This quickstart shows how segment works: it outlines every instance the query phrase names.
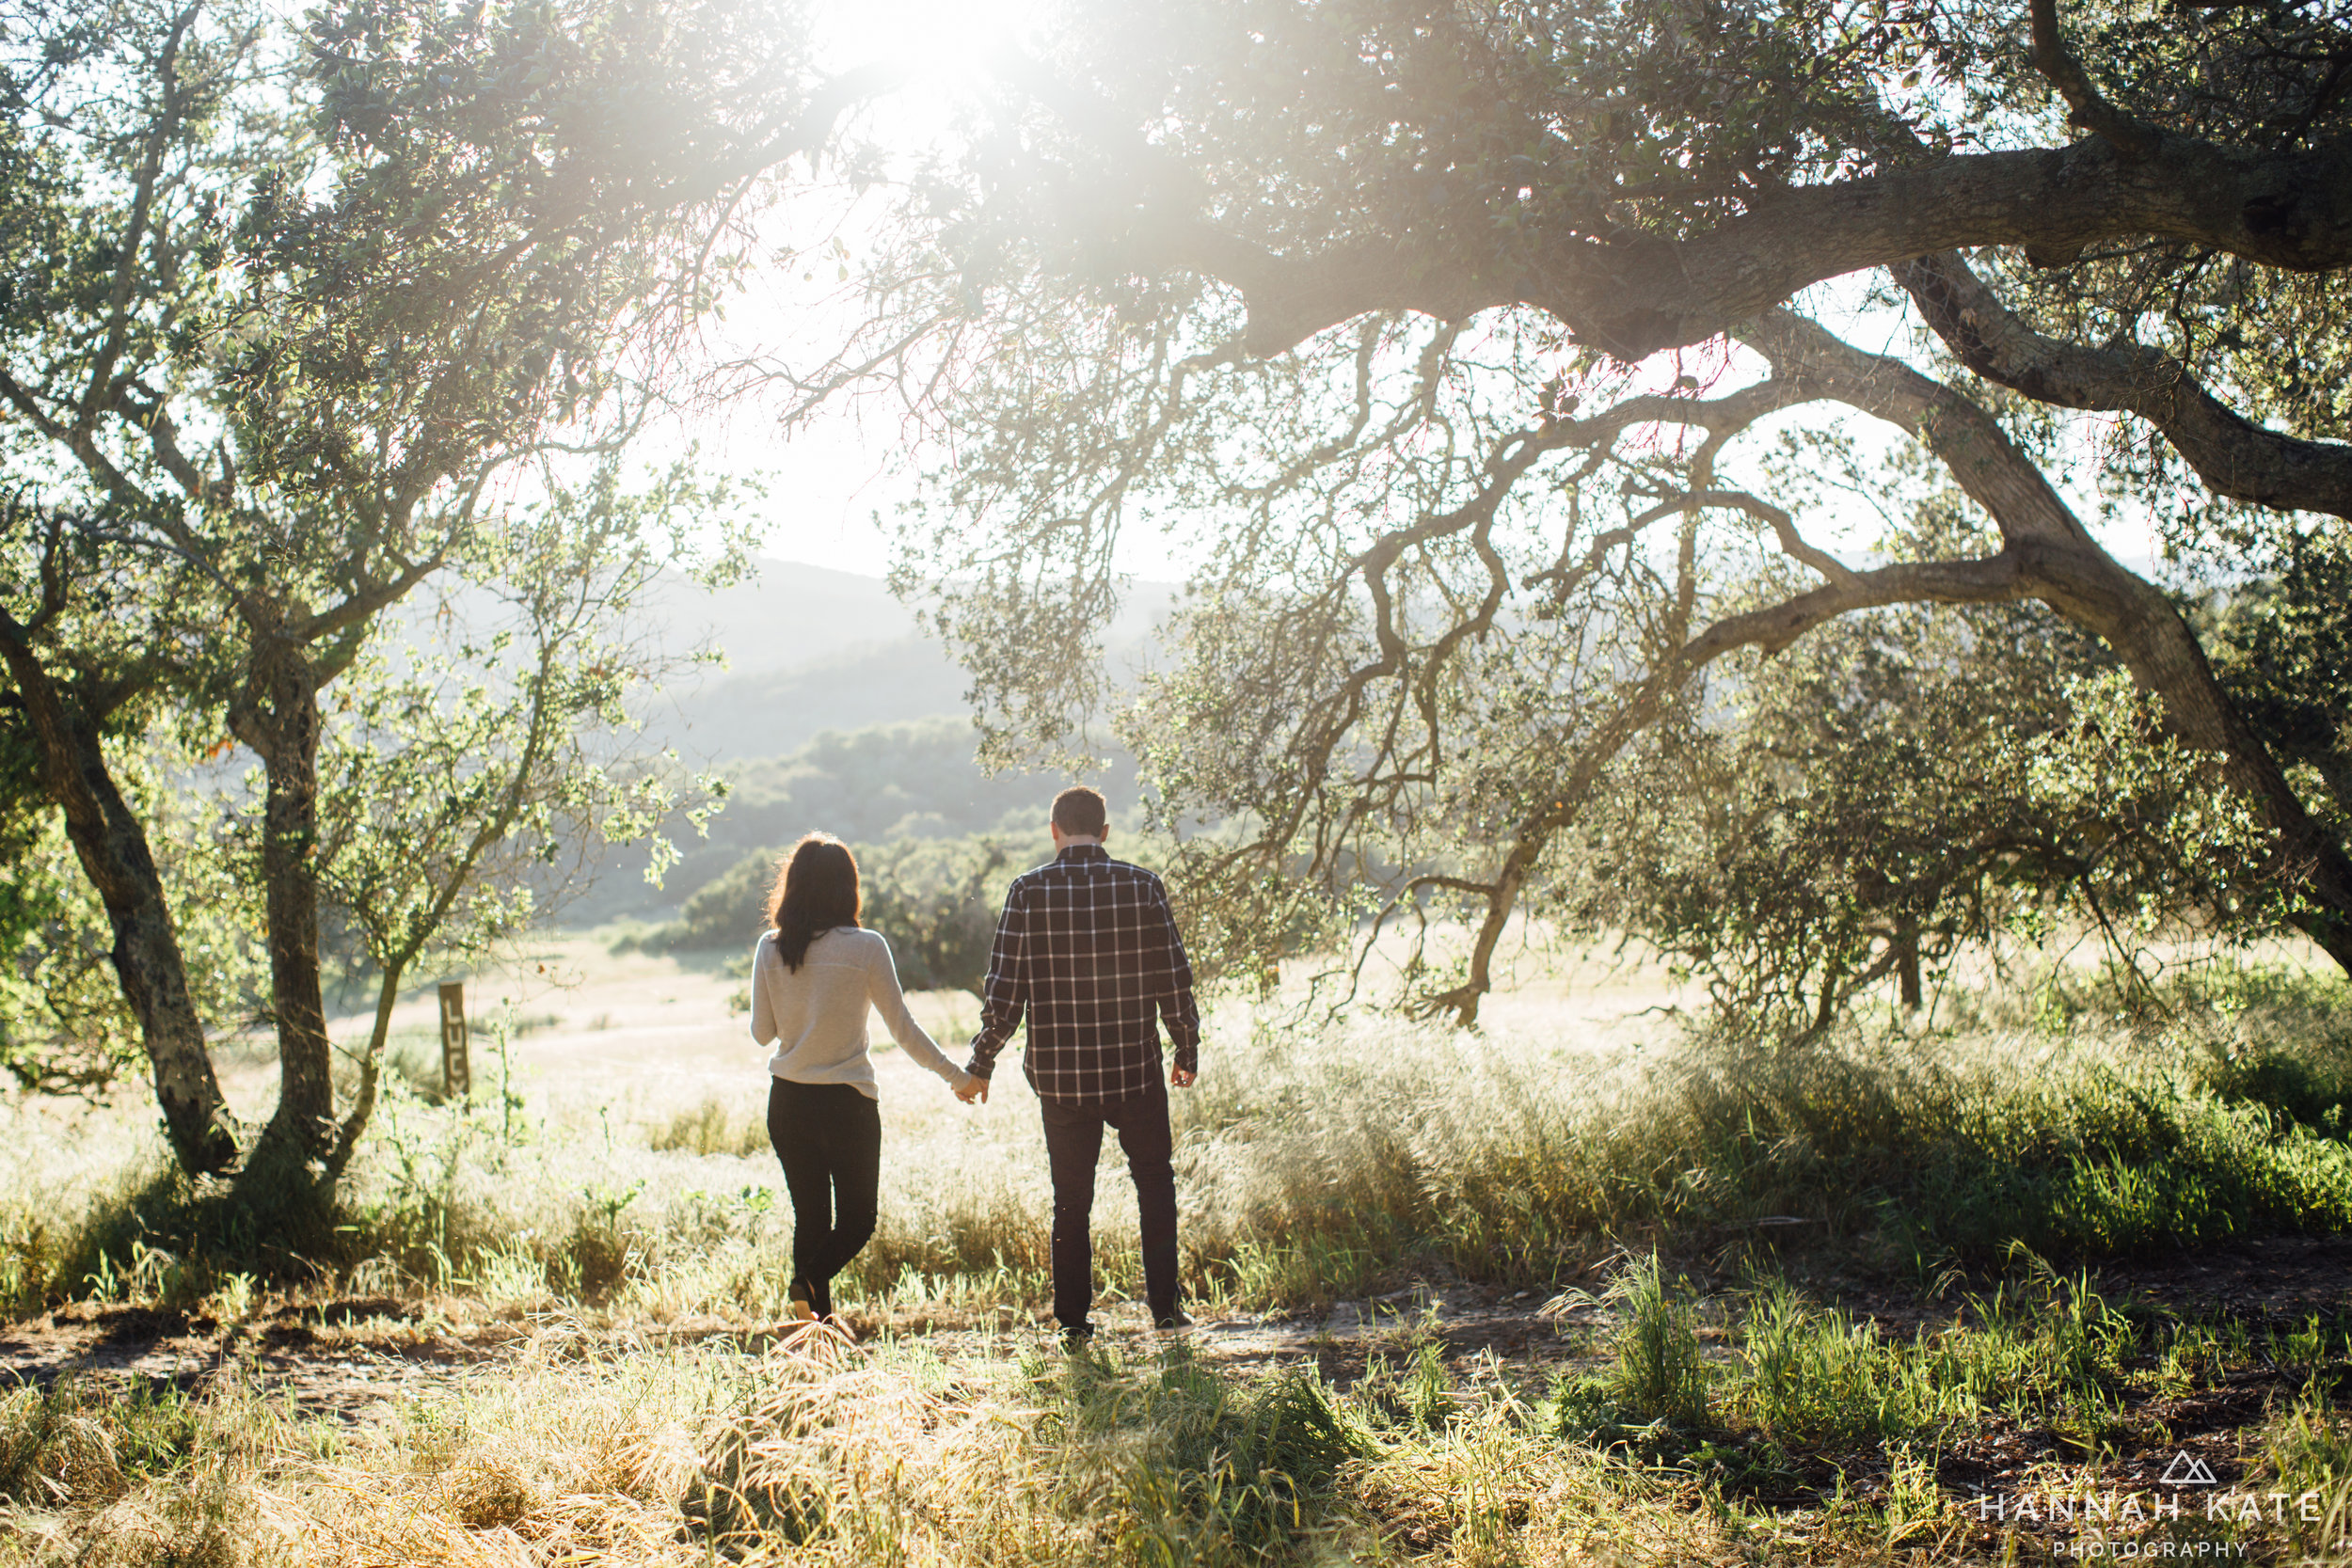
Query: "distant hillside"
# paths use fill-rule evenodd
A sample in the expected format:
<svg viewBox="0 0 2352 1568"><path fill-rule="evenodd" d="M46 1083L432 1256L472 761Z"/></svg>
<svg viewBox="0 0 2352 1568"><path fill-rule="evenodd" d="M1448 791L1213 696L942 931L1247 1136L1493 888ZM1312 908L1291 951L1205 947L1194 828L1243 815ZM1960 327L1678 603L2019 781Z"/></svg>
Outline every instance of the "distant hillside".
<svg viewBox="0 0 2352 1568"><path fill-rule="evenodd" d="M763 558L752 579L714 594L682 578L670 578L646 610L673 647L709 646L725 652L727 668L696 673L640 706L647 736L699 763L781 756L830 729L847 730L944 714L965 715L968 679L940 643L921 634L915 617L891 596L882 579ZM1173 595L1168 584L1137 584L1104 642L1114 669L1138 664Z"/></svg>
<svg viewBox="0 0 2352 1568"><path fill-rule="evenodd" d="M710 646L725 650L730 668L699 672L638 705L645 739L727 776L736 791L703 842L679 823L671 832L685 856L657 890L643 881L643 851L607 851L593 887L567 904L564 919L576 924L663 916L753 852L771 849L818 829L868 847L908 837L939 838L1003 829L1036 832L1063 777L1009 774L991 779L976 766L964 673L876 578L771 560L746 583L714 594L681 578L667 581L646 613L672 647ZM1140 585L1106 641L1114 669L1132 669L1143 660L1152 625L1172 599L1165 585ZM1136 800L1136 764L1122 752L1097 784L1112 795L1115 813Z"/></svg>
<svg viewBox="0 0 2352 1568"><path fill-rule="evenodd" d="M912 636L823 655L806 664L749 673L726 673L682 691L666 693L645 711L646 725L691 761L724 762L782 756L830 730L855 730L877 724L953 714L965 733L964 752L972 751L964 697L967 678L935 641Z"/></svg>
<svg viewBox="0 0 2352 1568"><path fill-rule="evenodd" d="M814 830L832 832L864 850L909 838L950 838L991 831L1046 844L1043 825L1052 798L1069 780L1060 774L984 774L973 760L973 733L965 716L952 714L823 734L788 755L723 764L735 792L702 841L672 830L683 855L658 890L644 882L642 851L612 851L596 885L566 910L566 921L586 926L624 916L653 918L675 909L751 854L772 852ZM1111 796L1115 812L1132 808L1136 793L1135 763L1122 754L1108 773L1090 780Z"/></svg>
<svg viewBox="0 0 2352 1568"><path fill-rule="evenodd" d="M901 837L947 837L997 829L1010 816L1023 828L1041 832L1051 795L1062 785L1059 777L1012 773L987 776L973 761L973 733L966 719L958 714L827 735L786 757L743 763L730 769L738 792L725 814L727 837L748 844L782 844L818 828L853 842L879 843Z"/></svg>

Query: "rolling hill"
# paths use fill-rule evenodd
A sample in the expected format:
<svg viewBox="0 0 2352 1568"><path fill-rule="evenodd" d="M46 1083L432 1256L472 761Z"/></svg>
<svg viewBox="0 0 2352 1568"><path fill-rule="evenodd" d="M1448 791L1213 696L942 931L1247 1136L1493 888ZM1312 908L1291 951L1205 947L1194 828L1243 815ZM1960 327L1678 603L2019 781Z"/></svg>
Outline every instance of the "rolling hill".
<svg viewBox="0 0 2352 1568"><path fill-rule="evenodd" d="M566 901L566 924L593 924L619 917L661 918L747 855L819 829L868 846L904 837L952 836L1041 819L1061 775L986 775L973 761L965 674L879 579L795 562L763 559L753 578L730 589L709 592L681 577L667 580L645 610L670 647L723 649L727 664L696 670L635 706L642 740L728 777L735 794L699 842L682 823L672 827L684 856L658 890L643 880L644 850L608 850L592 887ZM1166 585L1139 584L1106 641L1114 669L1138 668L1149 651L1152 629L1173 597ZM1096 784L1132 801L1135 764L1121 752Z"/></svg>

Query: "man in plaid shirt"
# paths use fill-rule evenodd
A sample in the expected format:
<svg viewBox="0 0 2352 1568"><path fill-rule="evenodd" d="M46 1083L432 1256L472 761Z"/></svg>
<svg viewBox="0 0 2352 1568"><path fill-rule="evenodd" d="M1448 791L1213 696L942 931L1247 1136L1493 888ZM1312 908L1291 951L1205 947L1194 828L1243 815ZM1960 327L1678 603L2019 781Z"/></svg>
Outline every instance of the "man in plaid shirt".
<svg viewBox="0 0 2352 1568"><path fill-rule="evenodd" d="M1026 1015L1028 1031L1024 1069L1041 1101L1054 1192L1052 1244L1056 1317L1073 1345L1091 1337L1090 1211L1104 1128L1116 1128L1137 1191L1147 1299L1155 1325L1170 1329L1189 1323L1178 1307L1177 1221L1168 1100L1160 1077L1159 1025L1164 1019L1175 1048L1168 1084L1185 1088L1196 1080L1200 1025L1189 966L1161 879L1150 871L1107 856L1105 801L1092 787L1075 786L1057 797L1051 816L1057 860L1016 878L1008 895L994 942L968 1070L979 1082L963 1098L985 1101L995 1058Z"/></svg>

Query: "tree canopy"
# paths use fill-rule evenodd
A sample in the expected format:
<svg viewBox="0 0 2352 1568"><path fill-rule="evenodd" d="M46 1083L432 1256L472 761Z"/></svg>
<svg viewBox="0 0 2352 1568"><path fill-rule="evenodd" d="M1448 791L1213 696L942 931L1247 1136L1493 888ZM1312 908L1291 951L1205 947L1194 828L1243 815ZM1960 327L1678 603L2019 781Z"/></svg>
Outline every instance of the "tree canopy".
<svg viewBox="0 0 2352 1568"><path fill-rule="evenodd" d="M720 570L740 551L711 489L675 474L636 497L616 490L617 465L684 327L711 307L735 255L725 218L743 183L825 134L844 100L810 71L792 14L762 6L467 8L361 0L322 8L291 31L266 8L192 1L106 9L20 7L0 48L0 641L7 674L0 726L14 820L57 818L112 929L111 963L146 1049L174 1150L194 1172L268 1153L334 1175L366 1122L390 997L421 954L468 948L513 923L521 891L483 881L515 859L557 855L564 823L634 833L663 814L667 797L580 736L620 718L618 698L659 657L620 631L652 570L700 536ZM233 857L236 883L255 891L282 1090L258 1142L230 1127L206 1045L209 1011L196 991L153 804L125 780L160 743L168 768L226 756L258 765L246 810L192 828ZM380 972L383 993L356 1101L339 1106L321 988L321 921L345 919ZM393 611L440 584L437 633L398 647Z"/></svg>
<svg viewBox="0 0 2352 1568"><path fill-rule="evenodd" d="M962 151L911 179L866 333L805 386L877 385L924 412L946 452L905 542L901 583L934 598L1003 752L1064 745L1100 690L1081 656L1118 597L1113 549L1125 528L1193 529L1214 542L1175 626L1184 653L1120 719L1172 819L1240 819L1247 842L1201 843L1184 868L1240 956L1371 874L1394 908L1456 899L1478 933L1458 969L1431 976L1424 1002L1473 1018L1497 942L1633 737L1691 708L1703 669L1776 654L1836 618L1903 605L2041 603L2113 651L2177 745L2210 759L2262 839L2221 880L2273 886L2300 927L2352 965L2352 863L2273 716L2222 678L2177 605L2112 555L2049 473L2095 467L2102 504L2154 522L2174 546L2240 576L2267 569L2313 512L2342 516L2334 274L2352 259L2352 160L2344 98L2352 29L2321 7L1889 3L1454 6L1198 0L1151 10L1077 3L1059 9L1034 53L1000 56ZM1882 422L1939 467L1988 530L1933 536L1898 525L1869 548L1827 549L1804 491L1810 457L1762 462L1759 437L1826 410ZM1919 341L1883 352L1840 338L1815 286L1840 279L1911 315ZM2085 408L2114 418L2089 431L2058 416Z"/></svg>

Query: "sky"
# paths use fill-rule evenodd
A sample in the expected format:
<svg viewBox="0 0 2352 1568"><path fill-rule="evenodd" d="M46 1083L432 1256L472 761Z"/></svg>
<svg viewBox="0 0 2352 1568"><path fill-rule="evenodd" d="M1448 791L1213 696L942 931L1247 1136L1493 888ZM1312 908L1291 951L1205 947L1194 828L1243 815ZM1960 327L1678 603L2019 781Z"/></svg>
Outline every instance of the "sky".
<svg viewBox="0 0 2352 1568"><path fill-rule="evenodd" d="M691 437L713 466L761 479L768 488L760 549L769 556L872 576L887 572L891 551L887 519L913 495L909 480L889 470L898 439L893 421L872 411L829 417L787 435L779 429L772 407L747 401L723 416L703 416L691 432L675 431L656 439L683 446ZM908 87L866 109L861 130L906 146L919 146L944 128L942 111L993 44L1021 37L1033 8L1024 0L824 0L817 8L819 66L831 73L876 61L898 61L915 72ZM849 302L808 293L789 277L755 289L731 307L726 331L737 342L760 339L806 349L839 338L855 320ZM1165 578L1182 565L1145 547L1123 565L1144 577Z"/></svg>
<svg viewBox="0 0 2352 1568"><path fill-rule="evenodd" d="M722 411L697 413L690 423L669 419L645 431L635 450L646 467L661 467L693 449L706 468L762 481L769 499L758 511L761 554L879 578L890 567L890 542L884 519L909 498L911 485L884 472L896 437L885 423L834 417L785 437L771 408L747 401ZM883 59L901 62L915 72L908 87L868 109L866 128L914 146L941 127L943 108L993 42L1020 37L1034 8L1029 0L815 0L818 64L830 73ZM731 304L729 328L740 340L822 341L853 320L844 305L796 329L795 318L809 309L803 297L763 288ZM1142 547L1128 567L1142 576L1164 579L1182 567L1164 553ZM262 0L282 20L296 25L316 0Z"/></svg>

